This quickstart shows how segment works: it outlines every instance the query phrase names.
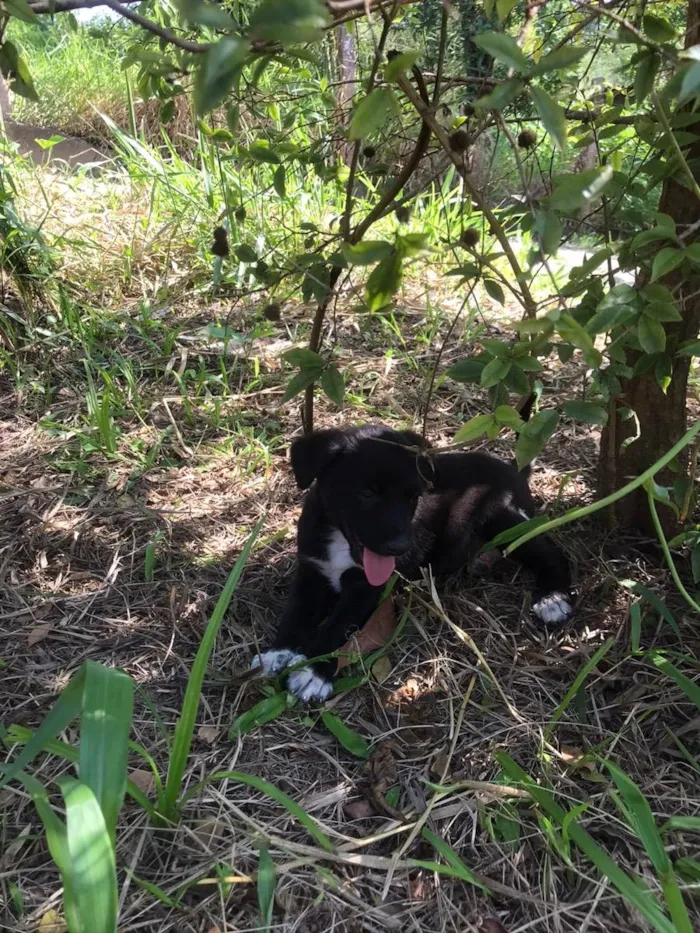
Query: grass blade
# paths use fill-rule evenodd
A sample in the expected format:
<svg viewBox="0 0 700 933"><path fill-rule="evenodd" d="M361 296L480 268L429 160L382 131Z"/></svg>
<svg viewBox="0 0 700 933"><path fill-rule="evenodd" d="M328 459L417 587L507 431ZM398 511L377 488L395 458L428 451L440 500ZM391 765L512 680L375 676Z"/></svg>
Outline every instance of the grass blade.
<svg viewBox="0 0 700 933"><path fill-rule="evenodd" d="M673 679L691 701L700 709L700 687L686 676L676 667L662 655L656 653L652 653L651 658L653 662L664 674Z"/></svg>
<svg viewBox="0 0 700 933"><path fill-rule="evenodd" d="M102 812L113 845L115 840L116 824L126 790L128 742L132 719L134 683L125 673L87 661L80 734L79 767L80 780L91 789Z"/></svg>
<svg viewBox="0 0 700 933"><path fill-rule="evenodd" d="M559 721L575 696L578 692L591 671L595 669L614 643L615 639L611 638L605 641L584 664L572 683L550 720L544 732L544 741L549 741L555 726Z"/></svg>
<svg viewBox="0 0 700 933"><path fill-rule="evenodd" d="M162 816L169 820L175 820L177 816L178 802L183 777L192 741L203 681L218 632L253 545L260 531L264 520L264 515L256 525L243 548L229 576L209 621L192 666L186 690L181 714L175 730L163 800L163 809Z"/></svg>
<svg viewBox="0 0 700 933"><path fill-rule="evenodd" d="M238 781L259 791L282 806L305 827L315 840L327 851L333 851L334 847L330 840L318 826L313 818L298 804L276 786L260 778L237 771L221 771L214 773L188 790L183 798L182 803L190 799L204 787L215 781L222 780Z"/></svg>
<svg viewBox="0 0 700 933"><path fill-rule="evenodd" d="M85 784L72 778L62 778L59 783L66 804L66 837L77 909L86 933L115 933L117 925L118 900L114 849L99 804L92 790Z"/></svg>
<svg viewBox="0 0 700 933"><path fill-rule="evenodd" d="M337 716L330 712L324 711L321 715L325 725L343 747L358 758L367 759L370 755L370 745L364 737L350 728Z"/></svg>
<svg viewBox="0 0 700 933"><path fill-rule="evenodd" d="M229 739L233 740L248 733L257 726L263 725L273 720L288 708L288 695L284 692L280 692L262 700L237 718L230 727L228 735Z"/></svg>
<svg viewBox="0 0 700 933"><path fill-rule="evenodd" d="M16 776L30 796L45 829L48 848L52 858L61 876L65 917L69 930L73 933L87 933L78 910L72 874L66 827L51 806L46 789L38 780L24 772L19 772Z"/></svg>
<svg viewBox="0 0 700 933"><path fill-rule="evenodd" d="M490 893L488 888L472 873L453 849L449 846L447 842L428 828L422 829L422 835L436 850L445 860L452 870L451 875L469 883L479 888L487 893ZM424 863L424 867L427 864L436 864L434 863Z"/></svg>
<svg viewBox="0 0 700 933"><path fill-rule="evenodd" d="M626 900L642 914L658 933L677 933L675 926L664 913L652 892L641 878L633 878L621 869L613 860L575 820L568 825L568 838L577 845ZM564 822L567 812L555 802L553 795L549 790L539 785L514 761L506 753L498 753L497 758L510 779L519 783L527 790L537 805L561 826Z"/></svg>
<svg viewBox="0 0 700 933"><path fill-rule="evenodd" d="M45 743L43 751L75 764L79 762L79 750L61 740L55 739ZM145 794L132 781L126 780L126 791L133 800L141 806L151 819L157 815L154 806ZM3 740L7 745L18 744L25 744L30 741L34 733L26 727L13 724ZM150 755L137 743L129 741L129 749L136 752L146 759L151 766L157 787L160 780L155 763Z"/></svg>
<svg viewBox="0 0 700 933"><path fill-rule="evenodd" d="M649 803L638 787L624 771L610 761L604 761L605 766L613 778L622 798L622 810L628 822L642 843L657 874L677 933L693 933L690 919L681 894L671 861L667 853L659 830Z"/></svg>
<svg viewBox="0 0 700 933"><path fill-rule="evenodd" d="M15 760L7 765L0 765L0 789L14 778L44 749L48 742L57 737L80 713L85 679L85 666L82 666L61 694L41 724Z"/></svg>
<svg viewBox="0 0 700 933"><path fill-rule="evenodd" d="M276 875L274 863L268 849L260 848L257 878L257 886L258 898L263 924L261 930L265 933L269 933L272 923L276 885Z"/></svg>

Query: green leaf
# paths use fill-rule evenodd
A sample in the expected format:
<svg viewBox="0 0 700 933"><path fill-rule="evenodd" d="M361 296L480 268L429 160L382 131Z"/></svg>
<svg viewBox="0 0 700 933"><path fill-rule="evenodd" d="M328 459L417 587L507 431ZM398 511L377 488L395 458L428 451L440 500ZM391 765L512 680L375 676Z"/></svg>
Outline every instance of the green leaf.
<svg viewBox="0 0 700 933"><path fill-rule="evenodd" d="M482 372L480 382L483 388L488 388L502 381L510 370L512 364L510 360L496 358L487 363Z"/></svg>
<svg viewBox="0 0 700 933"><path fill-rule="evenodd" d="M446 372L446 376L458 382L480 382L481 374L485 366L484 360L476 359L468 359L459 361L451 366Z"/></svg>
<svg viewBox="0 0 700 933"><path fill-rule="evenodd" d="M635 75L634 81L635 103L641 104L653 89L655 80L661 63L660 57L657 53L653 53L643 56L639 62Z"/></svg>
<svg viewBox="0 0 700 933"><path fill-rule="evenodd" d="M336 366L331 364L324 369L321 379L321 387L330 400L340 407L343 403L345 391L344 378Z"/></svg>
<svg viewBox="0 0 700 933"><path fill-rule="evenodd" d="M455 877L467 882L484 891L489 891L484 885L468 868L463 861L453 849L439 836L426 827L422 831L422 835L445 860L455 873Z"/></svg>
<svg viewBox="0 0 700 933"><path fill-rule="evenodd" d="M319 354L306 347L298 347L286 351L282 354L282 358L291 365L299 368L303 370L314 370L319 373L325 367L325 362Z"/></svg>
<svg viewBox="0 0 700 933"><path fill-rule="evenodd" d="M484 32L473 37L472 41L476 46L507 66L523 73L529 71L529 62L513 37L504 33L494 32Z"/></svg>
<svg viewBox="0 0 700 933"><path fill-rule="evenodd" d="M621 302L618 304L606 304L604 307L602 302L598 310L586 324L585 329L587 333L593 335L611 330L618 326L635 318L637 313L635 309L628 304Z"/></svg>
<svg viewBox="0 0 700 933"><path fill-rule="evenodd" d="M494 412L494 417L498 423L511 428L518 428L523 422L519 413L512 405L499 405Z"/></svg>
<svg viewBox="0 0 700 933"><path fill-rule="evenodd" d="M544 735L545 741L549 741L556 725L561 719L574 698L578 694L589 675L598 665L615 643L615 639L609 637L584 663L575 677L545 728Z"/></svg>
<svg viewBox="0 0 700 933"><path fill-rule="evenodd" d="M571 820L568 830L570 840L587 855L590 860L598 869L620 892L624 898L640 912L658 933L677 933L673 923L666 917L654 895L644 880L640 877L633 878L626 874L608 854L578 824L576 820ZM538 806L561 826L567 816L567 812L555 802L552 792L546 788L539 785L514 761L507 754L500 752L496 756L510 779L517 782L526 789Z"/></svg>
<svg viewBox="0 0 700 933"><path fill-rule="evenodd" d="M326 727L336 738L341 745L352 754L359 758L368 759L370 755L370 745L364 737L350 728L335 714L324 710L321 715L323 721Z"/></svg>
<svg viewBox="0 0 700 933"><path fill-rule="evenodd" d="M503 24L517 4L517 0L496 0L496 9L499 25Z"/></svg>
<svg viewBox="0 0 700 933"><path fill-rule="evenodd" d="M539 114L545 128L557 147L562 151L566 145L566 121L564 112L557 102L543 89L532 84L528 89L531 98Z"/></svg>
<svg viewBox="0 0 700 933"><path fill-rule="evenodd" d="M553 409L548 409L539 412L523 425L516 442L515 451L516 461L519 469L521 470L536 457L537 457L554 432L559 422L559 413Z"/></svg>
<svg viewBox="0 0 700 933"><path fill-rule="evenodd" d="M674 303L670 303L661 301L653 301L643 307L643 314L648 316L656 321L665 322L681 321L682 317L677 307Z"/></svg>
<svg viewBox="0 0 700 933"><path fill-rule="evenodd" d="M195 74L193 98L196 113L201 116L220 106L226 99L247 58L250 48L249 42L239 37L226 36L213 46L206 52Z"/></svg>
<svg viewBox="0 0 700 933"><path fill-rule="evenodd" d="M343 243L341 247L341 252L348 264L361 266L374 264L392 254L394 248L390 242L378 240L367 240L354 245L347 243Z"/></svg>
<svg viewBox="0 0 700 933"><path fill-rule="evenodd" d="M559 215L553 211L538 211L536 214L534 228L544 254L549 255L556 253L560 243L562 235L562 224Z"/></svg>
<svg viewBox="0 0 700 933"><path fill-rule="evenodd" d="M545 56L530 70L529 74L534 77L556 70L565 70L572 67L588 54L590 50L585 48L573 46L565 46Z"/></svg>
<svg viewBox="0 0 700 933"><path fill-rule="evenodd" d="M654 258L652 265L652 282L666 275L678 267L684 260L684 251L673 247L666 247L658 252Z"/></svg>
<svg viewBox="0 0 700 933"><path fill-rule="evenodd" d="M272 42L278 42L284 46L315 41L322 37L324 28L330 23L330 16L323 0L262 0L250 17L249 26L250 34L260 39Z"/></svg>
<svg viewBox="0 0 700 933"><path fill-rule="evenodd" d="M674 41L677 37L677 33L674 27L669 23L667 19L651 14L645 14L643 17L643 28L646 35L654 42L662 44Z"/></svg>
<svg viewBox="0 0 700 933"><path fill-rule="evenodd" d="M621 795L624 805L623 812L635 833L642 843L657 874L662 877L670 874L672 870L670 860L667 854L652 811L648 802L637 786L626 773L611 761L604 761L603 764L610 773Z"/></svg>
<svg viewBox="0 0 700 933"><path fill-rule="evenodd" d="M670 817L661 827L661 832L676 831L681 831L700 832L700 817L696 816L689 816L679 815Z"/></svg>
<svg viewBox="0 0 700 933"><path fill-rule="evenodd" d="M648 316L643 315L640 319L637 330L638 338L644 352L650 354L664 352L666 344L666 335L662 324L656 320Z"/></svg>
<svg viewBox="0 0 700 933"><path fill-rule="evenodd" d="M116 825L126 789L127 775L128 742L132 719L134 683L125 673L87 660L81 715L79 773L81 782L91 789L102 812L107 830L113 844L115 839Z"/></svg>
<svg viewBox="0 0 700 933"><path fill-rule="evenodd" d="M39 24L40 18L29 5L27 0L3 0L4 10L11 16L24 22L32 24Z"/></svg>
<svg viewBox="0 0 700 933"><path fill-rule="evenodd" d="M511 347L501 340L486 338L482 338L480 341L484 348L495 357L502 359L506 359L510 357Z"/></svg>
<svg viewBox="0 0 700 933"><path fill-rule="evenodd" d="M384 125L389 115L394 109L394 94L392 89L388 87L379 87L373 89L358 105L353 114L348 131L348 137L352 140L358 140L369 136Z"/></svg>
<svg viewBox="0 0 700 933"><path fill-rule="evenodd" d="M393 250L393 252L382 260L371 273L367 281L365 294L366 302L370 311L377 311L389 304L400 287L403 276L403 264L402 257L398 250Z"/></svg>
<svg viewBox="0 0 700 933"><path fill-rule="evenodd" d="M681 355L694 356L700 356L700 340L692 340L684 342L680 345L677 352Z"/></svg>
<svg viewBox="0 0 700 933"><path fill-rule="evenodd" d="M274 907L276 886L276 873L274 863L269 851L265 846L259 849L259 856L257 878L257 887L258 899L263 925L260 929L263 933L269 933L272 923Z"/></svg>
<svg viewBox="0 0 700 933"><path fill-rule="evenodd" d="M691 680L661 654L652 652L651 657L652 662L665 674L676 682L686 695L697 707L700 711L700 686Z"/></svg>
<svg viewBox="0 0 700 933"><path fill-rule="evenodd" d="M66 840L71 867L71 880L76 907L81 919L83 929L92 933L115 933L117 925L118 898L114 849L99 805L91 789L74 778L59 778L59 785L65 801L66 811Z"/></svg>
<svg viewBox="0 0 700 933"><path fill-rule="evenodd" d="M563 408L565 415L574 420L589 424L604 425L608 418L608 414L606 410L599 405L591 402L573 400L564 403Z"/></svg>
<svg viewBox="0 0 700 933"><path fill-rule="evenodd" d="M258 257L254 249L250 246L246 244L240 244L235 247L234 251L237 258L244 263L252 263L258 261Z"/></svg>
<svg viewBox="0 0 700 933"><path fill-rule="evenodd" d="M279 197L283 199L286 198L286 170L284 165L279 165L274 174L273 179L273 185L275 190Z"/></svg>
<svg viewBox="0 0 700 933"><path fill-rule="evenodd" d="M526 372L539 372L543 369L541 362L532 356L526 355L521 356L516 356L513 360L513 365Z"/></svg>
<svg viewBox="0 0 700 933"><path fill-rule="evenodd" d="M545 515L540 515L528 520L524 520L517 525L507 529L496 536L481 546L480 553L484 553L495 548L502 546L516 540L528 532L548 522L549 518Z"/></svg>
<svg viewBox="0 0 700 933"><path fill-rule="evenodd" d="M503 305L505 301L505 297L504 292L499 283L492 279L484 279L484 287L489 296L500 304Z"/></svg>
<svg viewBox="0 0 700 933"><path fill-rule="evenodd" d="M420 55L419 51L409 50L394 56L384 67L384 77L386 82L394 82L398 77L411 69L418 59Z"/></svg>
<svg viewBox="0 0 700 933"><path fill-rule="evenodd" d="M476 439L484 435L489 427L493 424L493 416L486 414L481 414L472 418L459 429L454 437L453 442L457 444L465 443Z"/></svg>
<svg viewBox="0 0 700 933"><path fill-rule="evenodd" d="M287 384L282 400L283 405L319 379L322 371L315 369L304 369L294 375Z"/></svg>
<svg viewBox="0 0 700 933"><path fill-rule="evenodd" d="M259 141L246 150L241 150L241 153L246 155L251 159L256 162L276 165L280 164L280 159L277 153L264 143Z"/></svg>
<svg viewBox="0 0 700 933"><path fill-rule="evenodd" d="M681 101L696 95L700 89L700 61L695 61L687 67L683 74L683 78L679 97Z"/></svg>
<svg viewBox="0 0 700 933"><path fill-rule="evenodd" d="M229 739L233 741L240 736L246 735L254 729L273 720L288 709L288 697L286 692L281 692L265 698L237 717L230 727L228 734Z"/></svg>
<svg viewBox="0 0 700 933"><path fill-rule="evenodd" d="M213 29L232 31L236 29L236 23L222 8L213 3L206 3L201 0L177 0L175 5L182 15L184 19L190 22Z"/></svg>
<svg viewBox="0 0 700 933"><path fill-rule="evenodd" d="M607 165L603 168L595 168L575 173L563 173L554 177L554 189L548 200L549 206L556 209L568 211L578 210L599 196L611 180L613 175L612 166Z"/></svg>
<svg viewBox="0 0 700 933"><path fill-rule="evenodd" d="M523 81L519 79L509 79L495 86L490 93L480 98L475 102L474 106L483 110L493 110L500 111L515 101L525 85Z"/></svg>
<svg viewBox="0 0 700 933"><path fill-rule="evenodd" d="M44 749L47 744L65 730L81 711L86 669L84 664L65 688L30 740L14 761L0 766L0 789L14 778Z"/></svg>
<svg viewBox="0 0 700 933"><path fill-rule="evenodd" d="M252 548L265 520L264 514L253 529L232 569L208 623L191 667L180 716L176 725L170 755L166 785L163 798L162 815L165 819L173 820L177 818L185 770L194 732L202 688L210 657L215 644L217 635Z"/></svg>

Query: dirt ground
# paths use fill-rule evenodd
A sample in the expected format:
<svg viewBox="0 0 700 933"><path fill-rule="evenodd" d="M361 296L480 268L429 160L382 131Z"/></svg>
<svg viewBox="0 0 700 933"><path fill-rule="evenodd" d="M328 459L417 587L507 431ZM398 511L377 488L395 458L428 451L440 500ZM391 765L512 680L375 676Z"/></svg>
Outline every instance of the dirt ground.
<svg viewBox="0 0 700 933"><path fill-rule="evenodd" d="M659 823L677 814L700 816L698 710L649 660L646 651L667 649L691 678L698 673L699 622L677 595L655 548L608 530L604 516L566 527L559 539L575 564L578 599L574 624L564 633L547 635L531 621L527 586L514 565L504 561L486 577L465 574L436 584L440 610L428 584L399 587L395 605L404 627L383 661L361 686L330 699L327 707L372 745L368 761L351 755L324 726L318 710L295 706L242 736L229 735L230 724L276 687L244 676L253 653L273 633L293 565L295 524L302 500L285 461L286 445L299 429L297 405L280 406L279 356L299 309L290 309L278 331L255 347L262 371L260 387L247 392L252 356L233 357L228 364L233 385L214 421L198 408L192 415L173 385L140 369L144 415L122 417L118 457L80 449L77 426L84 388L79 350L51 361L55 394L45 410L6 376L0 382L0 708L5 724L37 725L80 664L87 658L123 668L138 684L133 736L163 769L193 657L228 572L255 522L265 515L264 527L219 637L205 686L188 773L189 786L216 771L235 769L270 781L303 806L334 844L328 853L281 806L233 778L212 783L191 798L179 827L155 830L135 804L127 799L117 833L122 931L205 933L262 929L254 877L262 844L272 853L277 875L272 929L283 931L397 931L475 933L640 933L650 928L582 854L505 775L496 756L504 752L578 814L579 823L619 865L660 891L647 855L611 797L611 782L597 756L618 761L647 797ZM344 411L320 401L319 426L375 419L420 426L431 347L424 340L425 308L406 306L406 347L388 360L382 327L338 313L335 327L353 378ZM14 786L1 792L0 929L34 931L48 910L60 908L60 888L32 803ZM564 421L538 463L532 482L539 501L552 515L592 498L597 431ZM445 381L436 392L428 425L432 442L445 444L464 420L488 408L481 392ZM172 355L177 366L183 345L215 372L220 352L195 337L219 309L191 304L174 310L183 336ZM624 581L635 580L665 600L678 630L645 605L640 653L630 652L629 590ZM442 838L483 883L483 888L417 865L439 858L424 828ZM149 352L135 337L136 307L109 352L145 361ZM553 719L576 675L608 638L612 644L554 725ZM582 378L576 360L564 368L552 362L545 374L545 398ZM697 834L678 832L665 837L673 858L697 857ZM159 457L137 468L129 452L159 440ZM473 351L458 331L445 352L444 365ZM45 757L36 766L43 782L67 769L55 757ZM144 765L134 756L132 778L153 793ZM698 889L689 883L687 902L700 929ZM13 909L12 886L23 893L23 919ZM154 541L156 557L151 581L144 567ZM491 448L506 453L507 438Z"/></svg>

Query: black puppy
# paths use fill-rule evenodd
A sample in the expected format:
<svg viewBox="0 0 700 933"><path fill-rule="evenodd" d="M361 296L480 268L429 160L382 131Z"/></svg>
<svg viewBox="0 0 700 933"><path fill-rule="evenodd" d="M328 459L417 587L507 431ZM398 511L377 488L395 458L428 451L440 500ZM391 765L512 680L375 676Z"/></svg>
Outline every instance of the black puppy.
<svg viewBox="0 0 700 933"><path fill-rule="evenodd" d="M338 650L364 625L376 606L382 588L395 569L409 577L417 575L421 567L431 566L435 574L453 573L472 559L484 543L535 514L527 479L530 470L518 471L515 465L482 453L449 453L426 455L421 436L409 431L398 432L382 426L368 425L344 430L321 430L293 442L290 459L299 487L309 489L298 526L298 565L290 596L272 648L255 657L252 666L270 675L294 666L287 682L292 693L304 701L325 700L331 693L336 660L303 665L304 660ZM512 555L536 576L532 611L543 622L549 625L564 623L571 616L570 571L566 557L550 539L540 536L519 547Z"/></svg>

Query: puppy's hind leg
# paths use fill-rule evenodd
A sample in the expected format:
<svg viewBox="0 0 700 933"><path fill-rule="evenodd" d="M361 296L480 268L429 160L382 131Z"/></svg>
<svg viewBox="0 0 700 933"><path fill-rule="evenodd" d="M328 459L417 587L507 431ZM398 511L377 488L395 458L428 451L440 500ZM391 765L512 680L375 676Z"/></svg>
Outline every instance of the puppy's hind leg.
<svg viewBox="0 0 700 933"><path fill-rule="evenodd" d="M547 626L555 627L562 625L568 621L573 611L571 597L571 574L568 559L560 548L547 535L541 535L523 544L508 556L519 562L535 575L535 587L533 593L533 611L539 620ZM523 513L511 507L503 507L486 518L480 528L480 532L484 540L488 541L505 531L523 522L525 517Z"/></svg>

